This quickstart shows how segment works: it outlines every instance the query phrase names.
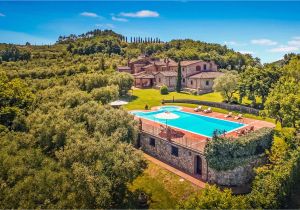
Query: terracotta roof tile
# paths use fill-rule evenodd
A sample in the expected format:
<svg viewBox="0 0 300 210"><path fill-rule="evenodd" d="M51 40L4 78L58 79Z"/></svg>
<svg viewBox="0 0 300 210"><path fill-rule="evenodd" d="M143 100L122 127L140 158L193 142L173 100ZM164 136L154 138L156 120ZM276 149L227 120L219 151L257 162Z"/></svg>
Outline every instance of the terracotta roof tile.
<svg viewBox="0 0 300 210"><path fill-rule="evenodd" d="M181 63L181 66L188 66L199 62L203 62L200 60L184 60L186 61L181 61L180 65Z"/></svg>
<svg viewBox="0 0 300 210"><path fill-rule="evenodd" d="M142 72L132 75L135 77L133 78L142 79L154 79L155 78L153 74L148 74L144 72Z"/></svg>
<svg viewBox="0 0 300 210"><path fill-rule="evenodd" d="M175 71L162 71L157 74L159 74L160 73L165 76L168 77L172 77L177 76L177 72Z"/></svg>

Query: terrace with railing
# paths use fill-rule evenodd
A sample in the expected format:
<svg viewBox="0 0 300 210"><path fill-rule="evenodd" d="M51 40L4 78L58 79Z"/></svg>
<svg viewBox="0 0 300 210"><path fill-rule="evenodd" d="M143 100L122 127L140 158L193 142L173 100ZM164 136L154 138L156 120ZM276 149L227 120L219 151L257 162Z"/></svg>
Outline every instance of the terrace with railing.
<svg viewBox="0 0 300 210"><path fill-rule="evenodd" d="M209 140L205 137L198 135L185 131L163 125L143 119L143 120L140 121L141 125L140 126L140 130L143 132L159 138L170 142L193 150L204 154L204 150L207 140Z"/></svg>

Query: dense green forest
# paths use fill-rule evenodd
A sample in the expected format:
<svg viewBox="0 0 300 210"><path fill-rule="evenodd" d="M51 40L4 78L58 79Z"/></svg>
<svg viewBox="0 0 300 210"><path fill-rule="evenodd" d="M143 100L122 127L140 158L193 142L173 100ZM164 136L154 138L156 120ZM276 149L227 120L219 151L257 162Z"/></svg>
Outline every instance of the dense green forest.
<svg viewBox="0 0 300 210"><path fill-rule="evenodd" d="M142 172L146 165L141 153L132 146L137 137L138 127L132 116L122 109L115 109L106 104L111 101L127 94L133 84L132 75L115 72L117 65L126 65L129 60L143 54L164 58L169 57L176 60L191 59L214 60L220 68L229 70L233 74L238 75L238 83L234 86L240 97L239 99L229 98L227 102L237 101L245 96L251 100L253 106L263 109L262 114L276 119L284 127L299 129L300 123L299 86L300 58L296 55L287 55L284 60L272 64L262 65L258 58L236 52L224 46L189 40L173 40L165 43L156 38L128 38L114 32L96 30L78 36L74 35L59 38L55 45L34 46L29 43L22 45L0 44L0 208L119 208L127 205L129 194L126 184L131 182ZM277 174L273 170L283 170L288 171L299 158L298 144L293 136L285 136L277 142L270 157L275 164L269 166L259 173L254 185L261 194L253 192L250 196L252 203L267 196L270 191L275 194L281 190L272 185L272 191L266 185L263 191L257 188L262 187L267 173L269 181ZM252 207L257 208L264 207L269 208L278 207L277 203L270 205L260 200L258 205L251 205L242 196L232 200L228 199L229 204L220 208ZM180 206L188 208L211 208L199 195ZM290 164L282 168L277 163L288 160ZM226 196L220 197L221 202L232 195L227 192ZM218 200L210 205L218 206ZM237 206L236 201L245 206ZM258 103L256 98L260 98L262 102ZM275 177L282 180L287 177ZM196 205L193 201L200 201ZM269 200L275 198L270 196Z"/></svg>

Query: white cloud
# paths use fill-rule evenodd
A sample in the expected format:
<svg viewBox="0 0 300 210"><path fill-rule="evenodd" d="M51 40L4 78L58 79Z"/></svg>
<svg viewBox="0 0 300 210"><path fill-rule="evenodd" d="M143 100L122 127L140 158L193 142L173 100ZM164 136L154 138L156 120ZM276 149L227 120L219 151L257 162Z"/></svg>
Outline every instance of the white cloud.
<svg viewBox="0 0 300 210"><path fill-rule="evenodd" d="M255 40L251 40L252 45L253 44L267 46L277 45L277 42L273 41L269 39L253 39Z"/></svg>
<svg viewBox="0 0 300 210"><path fill-rule="evenodd" d="M249 54L253 55L256 54L252 51L242 50L238 51L243 54Z"/></svg>
<svg viewBox="0 0 300 210"><path fill-rule="evenodd" d="M293 46L300 46L300 39L296 39L294 40L288 41L288 45Z"/></svg>
<svg viewBox="0 0 300 210"><path fill-rule="evenodd" d="M103 28L114 28L116 27L112 24L95 24L96 27Z"/></svg>
<svg viewBox="0 0 300 210"><path fill-rule="evenodd" d="M126 17L139 18L155 17L159 17L159 13L155 11L145 10L140 10L142 11L138 11L133 13L126 13L124 12L120 13L120 16Z"/></svg>
<svg viewBox="0 0 300 210"><path fill-rule="evenodd" d="M128 22L128 19L124 18L120 18L113 16L112 15L112 20L122 22Z"/></svg>
<svg viewBox="0 0 300 210"><path fill-rule="evenodd" d="M224 43L225 45L234 46L244 46L248 44L244 43L240 43L236 41L225 41Z"/></svg>
<svg viewBox="0 0 300 210"><path fill-rule="evenodd" d="M238 43L234 41L225 41L224 44L229 45L237 45Z"/></svg>
<svg viewBox="0 0 300 210"><path fill-rule="evenodd" d="M300 37L299 36L295 36L297 37L293 37L289 42L288 40L288 44L289 46L300 47Z"/></svg>
<svg viewBox="0 0 300 210"><path fill-rule="evenodd" d="M80 13L81 16L90 17L95 17L93 18L98 17L99 17L96 13L88 12L84 12Z"/></svg>
<svg viewBox="0 0 300 210"><path fill-rule="evenodd" d="M114 28L116 27L112 24L107 24L105 25L109 28Z"/></svg>
<svg viewBox="0 0 300 210"><path fill-rule="evenodd" d="M285 52L283 53L298 51L299 49L299 48L295 46L282 45L276 48L271 49L268 51L273 52Z"/></svg>
<svg viewBox="0 0 300 210"><path fill-rule="evenodd" d="M5 14L1 13L0 12L0 17L5 17Z"/></svg>

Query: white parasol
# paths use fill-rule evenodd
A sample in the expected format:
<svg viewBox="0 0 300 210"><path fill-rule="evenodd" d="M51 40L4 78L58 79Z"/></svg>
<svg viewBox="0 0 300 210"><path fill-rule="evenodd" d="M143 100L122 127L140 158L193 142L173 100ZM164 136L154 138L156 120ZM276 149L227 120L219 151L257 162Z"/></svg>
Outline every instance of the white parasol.
<svg viewBox="0 0 300 210"><path fill-rule="evenodd" d="M120 106L128 104L128 102L120 100L118 100L111 102L110 105L113 106Z"/></svg>
<svg viewBox="0 0 300 210"><path fill-rule="evenodd" d="M165 119L166 121L166 126L167 124L167 120L170 120L179 118L179 115L166 111L167 112L160 113L155 115L154 117L160 119Z"/></svg>

